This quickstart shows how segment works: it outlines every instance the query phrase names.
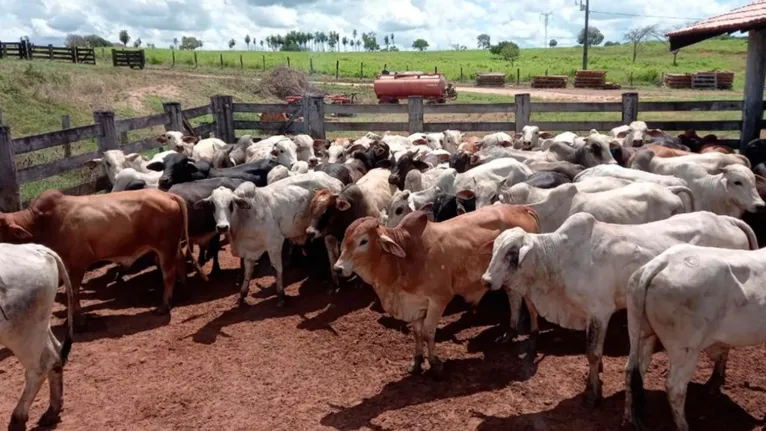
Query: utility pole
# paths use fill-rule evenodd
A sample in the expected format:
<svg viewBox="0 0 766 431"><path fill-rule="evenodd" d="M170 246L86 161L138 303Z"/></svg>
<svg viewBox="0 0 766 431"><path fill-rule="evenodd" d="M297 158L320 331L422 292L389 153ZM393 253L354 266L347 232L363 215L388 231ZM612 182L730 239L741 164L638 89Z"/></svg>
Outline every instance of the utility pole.
<svg viewBox="0 0 766 431"><path fill-rule="evenodd" d="M544 32L545 38L544 44L544 48L548 48L548 28L549 18L552 14L552 12L547 12L549 13L540 13L541 16L544 16L544 24L545 28Z"/></svg>
<svg viewBox="0 0 766 431"><path fill-rule="evenodd" d="M588 60L588 47L589 37L588 39L589 31L589 0L579 0L580 10L585 12L584 38L583 45L583 70L587 70Z"/></svg>

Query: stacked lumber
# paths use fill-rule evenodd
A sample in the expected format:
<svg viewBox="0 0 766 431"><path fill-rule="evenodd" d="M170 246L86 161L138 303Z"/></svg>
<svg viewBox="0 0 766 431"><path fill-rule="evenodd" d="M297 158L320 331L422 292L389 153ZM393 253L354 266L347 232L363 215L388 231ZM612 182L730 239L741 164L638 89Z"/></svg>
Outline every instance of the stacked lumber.
<svg viewBox="0 0 766 431"><path fill-rule="evenodd" d="M476 75L476 86L503 86L505 83L505 75L502 73L480 73Z"/></svg>
<svg viewBox="0 0 766 431"><path fill-rule="evenodd" d="M606 71L589 70L585 71L576 71L575 78L575 82L574 84L575 88L603 88L606 82Z"/></svg>
<svg viewBox="0 0 766 431"><path fill-rule="evenodd" d="M665 73L663 81L664 86L675 89L687 88L691 88L692 74L687 73L681 74L677 74Z"/></svg>
<svg viewBox="0 0 766 431"><path fill-rule="evenodd" d="M734 72L716 72L717 86L718 89L731 89L733 85L734 77Z"/></svg>
<svg viewBox="0 0 766 431"><path fill-rule="evenodd" d="M609 90L617 90L621 89L621 85L611 82L606 82L602 88L602 89Z"/></svg>
<svg viewBox="0 0 766 431"><path fill-rule="evenodd" d="M713 90L717 88L717 77L716 72L700 72L692 75L691 82L691 89L704 89Z"/></svg>
<svg viewBox="0 0 766 431"><path fill-rule="evenodd" d="M535 76L532 78L531 87L534 88L566 88L568 81L568 76L564 75L558 76Z"/></svg>

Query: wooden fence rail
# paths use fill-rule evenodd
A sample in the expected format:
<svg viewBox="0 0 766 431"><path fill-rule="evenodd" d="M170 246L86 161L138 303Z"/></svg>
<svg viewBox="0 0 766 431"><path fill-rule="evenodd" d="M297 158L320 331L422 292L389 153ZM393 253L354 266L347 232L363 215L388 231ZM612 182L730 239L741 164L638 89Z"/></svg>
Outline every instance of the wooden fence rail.
<svg viewBox="0 0 766 431"><path fill-rule="evenodd" d="M303 97L300 103L284 104L234 103L231 96L213 96L210 104L182 110L180 103L165 103L163 113L137 118L115 120L113 112L94 112L94 124L15 139L11 139L10 128L0 125L0 172L3 176L0 182L0 211L13 211L21 206L18 186L81 168L84 162L112 149L120 149L127 153L148 151L161 145L154 137L120 145L119 135L124 136L130 131L164 125L166 130L183 130L184 120L211 115L213 121L198 125L193 131L198 137L208 137L211 133L229 143L237 142L237 130L253 130L274 133L306 133L315 138L326 138L327 132L439 132L450 129L469 132L520 131L526 125L535 124L545 131L587 131L595 129L605 132L615 127L637 120L642 112L703 111L742 111L743 101L641 102L637 93L624 93L621 102L556 103L550 102L532 103L529 94L517 94L513 103L469 104L424 104L421 97L410 97L407 104L357 105L325 104L323 97ZM98 150L68 157L48 163L17 170L15 156L93 138L98 142ZM723 121L645 121L649 127L670 131L736 131L742 128L741 120ZM608 112L621 113L621 121L531 121L532 114L540 112ZM435 114L468 114L491 113L512 114L511 121L479 122L432 122L428 117ZM407 121L380 122L372 121L338 121L330 114L407 114ZM101 177L62 191L71 194L93 193L109 187L108 181ZM722 140L728 145L741 146L740 140ZM270 114L255 121L252 114ZM748 137L741 136L746 143Z"/></svg>
<svg viewBox="0 0 766 431"><path fill-rule="evenodd" d="M18 58L24 60L40 60L63 61L77 63L95 64L95 55L94 48L80 47L58 47L51 45L35 45L25 40L16 43L0 42L0 58Z"/></svg>

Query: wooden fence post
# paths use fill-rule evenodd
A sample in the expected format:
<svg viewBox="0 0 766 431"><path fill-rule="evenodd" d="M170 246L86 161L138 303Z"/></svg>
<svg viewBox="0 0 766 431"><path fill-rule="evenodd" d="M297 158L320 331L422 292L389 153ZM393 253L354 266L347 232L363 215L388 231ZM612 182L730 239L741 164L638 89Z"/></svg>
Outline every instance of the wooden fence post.
<svg viewBox="0 0 766 431"><path fill-rule="evenodd" d="M215 136L227 143L235 143L235 135L233 115L233 101L232 96L226 96L218 95L211 98L212 113L215 123Z"/></svg>
<svg viewBox="0 0 766 431"><path fill-rule="evenodd" d="M198 62L197 53L195 50L194 55L194 63L196 69L198 66Z"/></svg>
<svg viewBox="0 0 766 431"><path fill-rule="evenodd" d="M174 67L175 63L175 50L173 50L171 51L172 57L172 62L171 67Z"/></svg>
<svg viewBox="0 0 766 431"><path fill-rule="evenodd" d="M336 60L336 69L335 74L336 80L339 79L339 60Z"/></svg>
<svg viewBox="0 0 766 431"><path fill-rule="evenodd" d="M118 149L117 134L115 124L114 112L110 111L95 111L93 115L95 123L102 125L102 136L97 137L97 141L99 152L103 154L105 151Z"/></svg>
<svg viewBox="0 0 766 431"><path fill-rule="evenodd" d="M638 117L638 108L639 96L637 92L627 92L622 94L622 124L627 125L634 121L637 121Z"/></svg>
<svg viewBox="0 0 766 431"><path fill-rule="evenodd" d="M2 181L0 181L0 211L5 212L14 212L21 210L21 200L15 162L15 154L10 133L10 128L7 126L0 125L0 172L2 176Z"/></svg>
<svg viewBox="0 0 766 431"><path fill-rule="evenodd" d="M309 74L313 74L314 73L313 62L313 58L310 58L310 69Z"/></svg>
<svg viewBox="0 0 766 431"><path fill-rule="evenodd" d="M530 94L524 93L526 94L517 94L515 97L515 131L519 133L521 132L524 126L528 125L530 121L531 111L531 101Z"/></svg>
<svg viewBox="0 0 766 431"><path fill-rule="evenodd" d="M463 68L461 65L460 70L460 80L462 83L463 79Z"/></svg>
<svg viewBox="0 0 766 431"><path fill-rule="evenodd" d="M262 61L263 69L265 72L266 68L266 65L265 54L262 55Z"/></svg>
<svg viewBox="0 0 766 431"><path fill-rule="evenodd" d="M62 130L65 130L71 128L71 124L70 117L67 115L62 115L61 118L61 126ZM71 157L71 143L67 141L63 146L64 148L64 157L66 158Z"/></svg>
<svg viewBox="0 0 766 431"><path fill-rule="evenodd" d="M3 125L3 117L2 110L0 110L0 126Z"/></svg>
<svg viewBox="0 0 766 431"><path fill-rule="evenodd" d="M179 131L183 132L183 125L182 108L181 103L177 102L168 102L163 104L163 108L164 112L168 115L169 119L168 123L165 124L165 131Z"/></svg>
<svg viewBox="0 0 766 431"><path fill-rule="evenodd" d="M360 62L360 79L364 78L363 77L363 62Z"/></svg>
<svg viewBox="0 0 766 431"><path fill-rule="evenodd" d="M408 96L408 130L410 134L423 132L423 126L424 122L423 115L423 98L420 96Z"/></svg>
<svg viewBox="0 0 766 431"><path fill-rule="evenodd" d="M223 56L221 52L220 57L220 67L222 68L224 67Z"/></svg>
<svg viewBox="0 0 766 431"><path fill-rule="evenodd" d="M243 57L241 53L240 57L240 61L241 69L243 69L244 68Z"/></svg>
<svg viewBox="0 0 766 431"><path fill-rule="evenodd" d="M287 58L286 56L288 68L291 67L290 59L289 55Z"/></svg>
<svg viewBox="0 0 766 431"><path fill-rule="evenodd" d="M517 77L516 82L517 86L520 85L520 68L517 68Z"/></svg>
<svg viewBox="0 0 766 431"><path fill-rule="evenodd" d="M49 60L54 60L54 56L53 45L49 43L48 48Z"/></svg>
<svg viewBox="0 0 766 431"><path fill-rule="evenodd" d="M305 133L311 136L315 139L325 139L326 136L324 128L324 98L321 96L309 96L302 99L303 106L304 128Z"/></svg>

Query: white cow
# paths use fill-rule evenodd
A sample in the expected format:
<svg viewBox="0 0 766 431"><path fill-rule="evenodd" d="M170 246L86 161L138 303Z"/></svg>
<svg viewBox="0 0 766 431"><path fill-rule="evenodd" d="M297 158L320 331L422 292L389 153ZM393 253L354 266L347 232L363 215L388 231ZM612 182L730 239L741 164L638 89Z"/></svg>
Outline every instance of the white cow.
<svg viewBox="0 0 766 431"><path fill-rule="evenodd" d="M204 161L212 163L215 153L226 146L225 142L217 138L210 138L199 140L195 137L191 136L184 136L182 132L176 131L167 131L157 139L160 143L166 143L170 149L187 156L197 161Z"/></svg>
<svg viewBox="0 0 766 431"><path fill-rule="evenodd" d="M627 301L630 354L625 370L626 378L625 421L641 424L646 419L642 413L646 402L643 392L643 377L650 364L655 343L658 338L667 352L669 369L666 380L666 390L676 426L679 431L689 431L684 411L688 384L693 376L700 353L704 351L716 364L707 386L716 393L724 383L725 369L729 348L763 344L766 339L766 251L732 251L721 245L694 244L676 244L634 272L629 281Z"/></svg>
<svg viewBox="0 0 766 431"><path fill-rule="evenodd" d="M458 152L459 147L463 140L464 134L459 131L455 130L445 130L444 133L444 142L442 146L444 150L448 151L450 154L454 154Z"/></svg>
<svg viewBox="0 0 766 431"><path fill-rule="evenodd" d="M131 168L126 168L119 172L115 178L111 192L130 190L136 190L146 188L158 189L159 185L158 182L163 172L151 171L147 173L141 172Z"/></svg>
<svg viewBox="0 0 766 431"><path fill-rule="evenodd" d="M315 140L311 136L304 134L294 135L291 139L296 145L297 160L307 162L311 165L315 166L318 162L314 152L314 148Z"/></svg>
<svg viewBox="0 0 766 431"><path fill-rule="evenodd" d="M425 172L421 172L416 169L410 170L405 178L404 189L416 192L424 190L435 185L441 187L443 191L452 191L455 179L458 175L456 170L452 168L446 168L439 167L430 169Z"/></svg>
<svg viewBox="0 0 766 431"><path fill-rule="evenodd" d="M626 180L633 182L651 182L666 186L687 186L687 183L683 179L669 175L662 175L635 169L627 168L617 165L610 164L606 165L600 165L586 169L575 176L574 183L576 183L595 178L616 178Z"/></svg>
<svg viewBox="0 0 766 431"><path fill-rule="evenodd" d="M244 306L255 264L266 251L272 266L276 272L277 305L282 306L285 302L283 281L282 248L285 238L302 245L306 239L306 231L310 223L310 212L308 208L314 193L319 189L326 189L335 194L339 193L344 186L341 182L323 172L311 172L283 179L259 189L251 181L243 184L233 191L223 187L216 189L208 199L215 205L214 215L218 232L229 232L232 254L244 259L244 279L240 293L239 304Z"/></svg>
<svg viewBox="0 0 766 431"><path fill-rule="evenodd" d="M532 203L515 201L513 196L506 197L506 203L519 204L527 204L536 212L540 220L541 232L552 232L561 226L569 216L578 212L592 213L598 221L620 224L639 224L662 220L677 214L695 211L694 201L691 191L684 187L666 187L651 183L633 183L611 190L593 193L580 192L575 184L564 184L551 190L543 201Z"/></svg>
<svg viewBox="0 0 766 431"><path fill-rule="evenodd" d="M93 159L85 162L85 166L90 169L96 169L100 166L102 166L110 182L114 185L115 178L123 169L132 168L140 172L149 172L150 170L146 168L149 162L144 159L140 154L136 153L125 154L120 150L108 150L103 153L102 157Z"/></svg>
<svg viewBox="0 0 766 431"><path fill-rule="evenodd" d="M385 225L389 227L396 227L399 223L407 214L420 209L424 206L435 201L437 195L443 191L439 186L432 186L427 189L415 192L406 189L402 191L396 191L392 198L392 201L387 212L387 219Z"/></svg>
<svg viewBox="0 0 766 431"><path fill-rule="evenodd" d="M505 132L501 132L485 135L481 142L481 150L487 150L491 148L499 146L502 147L513 147L513 138Z"/></svg>
<svg viewBox="0 0 766 431"><path fill-rule="evenodd" d="M540 132L539 126L527 125L522 128L522 131L517 133L513 136L514 140L514 148L518 149L529 150L540 148L542 144L541 138L544 140L553 138L552 134L548 132Z"/></svg>
<svg viewBox="0 0 766 431"><path fill-rule="evenodd" d="M381 141L389 146L390 153L396 161L403 155L408 151L412 149L413 145L410 140L406 137L396 135L387 134L382 137ZM424 140L421 144L425 144Z"/></svg>
<svg viewBox="0 0 766 431"><path fill-rule="evenodd" d="M380 212L384 211L391 205L393 196L397 190L397 186L388 182L391 171L387 169L379 168L374 168L368 172L361 178L356 183L371 206L375 208Z"/></svg>
<svg viewBox="0 0 766 431"><path fill-rule="evenodd" d="M13 245L0 243L0 344L6 346L17 358L25 370L25 387L21 397L12 414L9 426L10 430L25 429L30 407L46 378L50 381L50 406L39 421L44 426L57 423L63 404L63 368L72 345L73 327L73 290L67 271L61 259L53 250L38 244ZM67 300L67 319L68 327L63 344L59 342L50 327L50 317L60 281L65 285Z"/></svg>
<svg viewBox="0 0 766 431"><path fill-rule="evenodd" d="M284 139L289 139L282 135L275 135L257 142L255 142L247 147L246 152L246 163L251 163L260 160L270 159L272 156L272 151L275 144Z"/></svg>
<svg viewBox="0 0 766 431"><path fill-rule="evenodd" d="M696 154L674 157L657 157L652 150L643 150L636 154L631 165L631 168L664 175L676 175L679 167L690 163L694 163L700 165L710 174L717 174L721 173L723 168L732 165L740 165L750 168L750 163L746 157L736 154L726 154L715 152Z"/></svg>
<svg viewBox="0 0 766 431"><path fill-rule="evenodd" d="M498 200L498 195L503 184L514 184L526 180L533 172L528 166L512 158L503 158L494 160L457 175L454 182L453 190L458 191L469 190L474 192L476 199L476 209L489 205Z"/></svg>
<svg viewBox="0 0 766 431"><path fill-rule="evenodd" d="M535 187L523 182L517 184L511 185L506 184L502 186L499 196L499 200L503 203L515 204L530 203L538 203L543 201L557 188L545 189ZM612 190L632 184L630 181L613 178L593 178L588 180L573 184L579 193L597 193Z"/></svg>
<svg viewBox="0 0 766 431"><path fill-rule="evenodd" d="M645 224L631 225L610 224L597 221L593 215L583 213L573 214L556 232L545 234L529 234L517 228L506 231L495 240L491 262L482 278L485 285L494 290L507 286L517 295L521 295L545 319L568 329L587 331L587 355L590 367L586 397L591 402L597 401L602 395L599 373L605 336L611 315L625 307L629 279L634 271L673 245L688 242L696 244L746 250L757 247L757 241L751 228L742 221L732 217L714 215L708 211L677 215L665 220Z"/></svg>
<svg viewBox="0 0 766 431"><path fill-rule="evenodd" d="M291 177L299 174L298 172L294 172L290 170L286 167L282 165L277 165L268 172L267 177L267 185L274 183L281 180L285 178Z"/></svg>

